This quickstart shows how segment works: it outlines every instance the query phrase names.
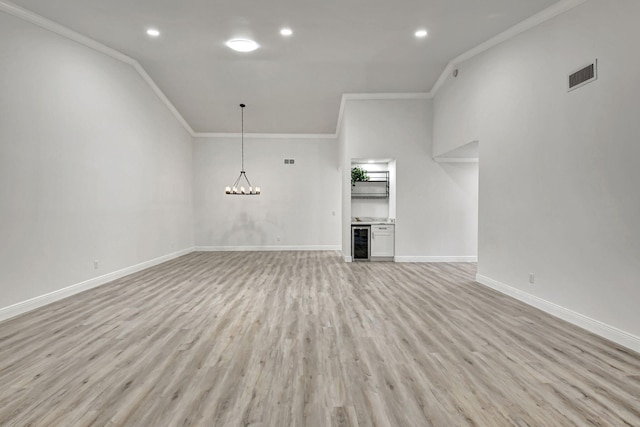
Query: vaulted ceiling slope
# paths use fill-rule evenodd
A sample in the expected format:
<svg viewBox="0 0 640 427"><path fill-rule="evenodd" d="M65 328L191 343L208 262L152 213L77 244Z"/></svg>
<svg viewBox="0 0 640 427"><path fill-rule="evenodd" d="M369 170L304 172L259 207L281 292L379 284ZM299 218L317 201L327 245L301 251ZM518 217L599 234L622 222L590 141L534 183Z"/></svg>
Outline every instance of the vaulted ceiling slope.
<svg viewBox="0 0 640 427"><path fill-rule="evenodd" d="M98 41L137 60L196 132L239 132L237 106L241 101L247 104L245 131L253 133L335 133L342 93L396 93L429 92L450 60L555 3L559 0L352 0L186 0L182 1L154 0L12 0L15 4ZM249 36L262 46L252 53L237 53L224 46L228 39ZM156 38L148 37L145 30L156 27L162 34ZM420 39L413 36L417 29L427 29L428 37ZM284 38L279 31L284 26L293 29L293 35Z"/></svg>

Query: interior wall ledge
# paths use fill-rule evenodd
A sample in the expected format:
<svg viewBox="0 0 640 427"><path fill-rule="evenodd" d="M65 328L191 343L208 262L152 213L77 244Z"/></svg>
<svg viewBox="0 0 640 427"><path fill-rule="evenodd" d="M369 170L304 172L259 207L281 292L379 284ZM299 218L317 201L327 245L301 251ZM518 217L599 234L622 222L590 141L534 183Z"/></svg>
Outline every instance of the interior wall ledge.
<svg viewBox="0 0 640 427"><path fill-rule="evenodd" d="M436 162L445 163L477 163L479 160L479 141L477 139L461 145L455 148L433 157Z"/></svg>

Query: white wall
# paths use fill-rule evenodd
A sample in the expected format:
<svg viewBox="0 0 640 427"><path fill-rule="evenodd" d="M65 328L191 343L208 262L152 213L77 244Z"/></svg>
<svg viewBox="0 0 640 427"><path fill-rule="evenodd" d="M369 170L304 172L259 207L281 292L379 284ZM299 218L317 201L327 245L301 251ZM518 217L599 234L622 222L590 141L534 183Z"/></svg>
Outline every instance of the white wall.
<svg viewBox="0 0 640 427"><path fill-rule="evenodd" d="M475 257L477 252L477 208L478 164L439 164L432 159L432 101L428 99L402 99L398 100L347 100L344 118L345 156L344 163L354 158L394 158L396 163L396 260L407 261L427 261L445 258ZM350 174L344 173L343 178L343 190L345 180L350 187ZM351 223L343 223L343 235L348 232ZM349 251L350 243L348 239L343 245L343 251Z"/></svg>
<svg viewBox="0 0 640 427"><path fill-rule="evenodd" d="M480 140L479 275L486 283L513 289L525 300L536 301L548 309L547 301L578 313L573 320L606 335L608 329L601 322L635 336L636 348L640 349L640 278L640 193L637 188L640 181L640 145L637 140L640 133L640 57L631 45L636 41L640 2L633 0L590 0L584 4L488 51L460 65L457 80L450 77L435 99L438 152L442 152L473 139ZM567 75L595 58L599 59L599 77L597 81L570 93L566 90ZM610 330L609 338L624 340L624 332ZM536 273L535 285L529 284L529 272Z"/></svg>
<svg viewBox="0 0 640 427"><path fill-rule="evenodd" d="M342 119L338 124L338 160L339 162L338 169L340 176L341 211L341 236L342 256L345 261L352 261L351 252L351 183L350 178L351 158L348 152L348 139L346 123L348 119L349 111L344 109Z"/></svg>
<svg viewBox="0 0 640 427"><path fill-rule="evenodd" d="M340 179L338 168L338 142L334 139L258 139L245 137L245 170L252 184L260 186L262 191L260 196L229 196L224 194L224 186L232 186L241 169L241 149L240 138L195 138L194 145L195 244L201 248L222 250L245 249L338 249L340 244L340 214L341 210ZM296 160L294 165L284 165L284 158ZM245 111L245 124L250 120L249 111Z"/></svg>
<svg viewBox="0 0 640 427"><path fill-rule="evenodd" d="M131 66L6 14L0 12L0 309L112 272L163 256L192 246L191 138ZM99 269L94 269L93 260L99 260Z"/></svg>

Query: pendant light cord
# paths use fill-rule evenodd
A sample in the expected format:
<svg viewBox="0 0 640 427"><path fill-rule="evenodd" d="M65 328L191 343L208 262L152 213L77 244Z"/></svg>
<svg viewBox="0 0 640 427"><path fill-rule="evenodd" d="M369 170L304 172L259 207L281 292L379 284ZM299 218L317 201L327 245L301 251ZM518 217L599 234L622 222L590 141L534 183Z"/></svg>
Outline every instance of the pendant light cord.
<svg viewBox="0 0 640 427"><path fill-rule="evenodd" d="M241 169L243 173L244 171L244 109L245 105L244 104L240 104L241 110L241 160L241 164L242 168Z"/></svg>

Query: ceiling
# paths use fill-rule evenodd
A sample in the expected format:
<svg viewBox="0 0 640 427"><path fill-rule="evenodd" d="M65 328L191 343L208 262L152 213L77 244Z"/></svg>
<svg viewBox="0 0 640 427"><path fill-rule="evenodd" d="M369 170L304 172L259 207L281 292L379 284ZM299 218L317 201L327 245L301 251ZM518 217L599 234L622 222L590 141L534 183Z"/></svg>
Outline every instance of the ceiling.
<svg viewBox="0 0 640 427"><path fill-rule="evenodd" d="M393 93L429 92L450 60L553 4L559 0L217 0L12 0L18 5L96 40L137 60L196 132L239 132L239 103L245 103L245 133L335 133L342 93ZM262 46L252 53L236 53L225 46L227 39L250 36ZM151 39L145 32L150 26L161 30L161 37ZM418 40L413 34L420 27L429 31L428 37ZM294 34L287 38L278 32L282 26L290 27Z"/></svg>

